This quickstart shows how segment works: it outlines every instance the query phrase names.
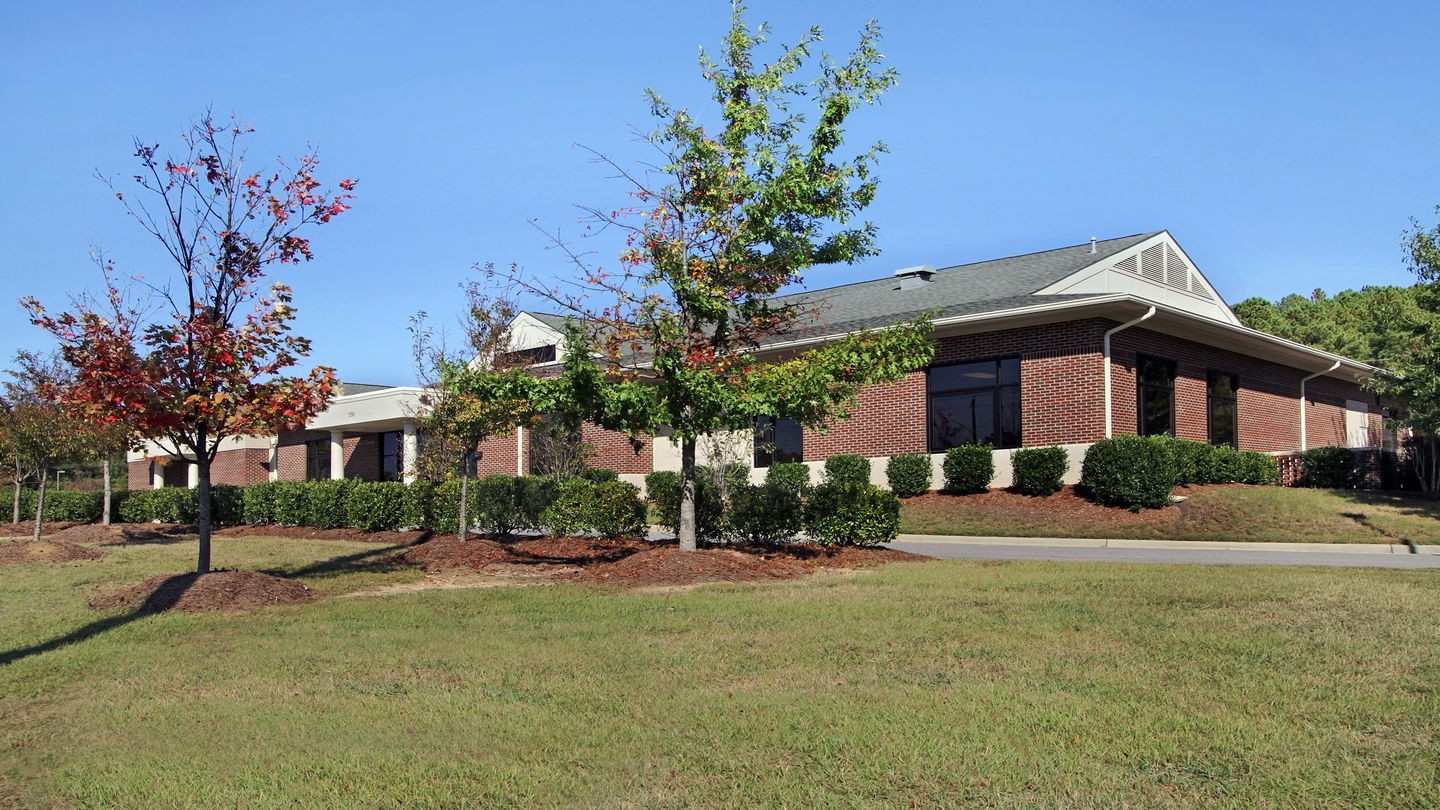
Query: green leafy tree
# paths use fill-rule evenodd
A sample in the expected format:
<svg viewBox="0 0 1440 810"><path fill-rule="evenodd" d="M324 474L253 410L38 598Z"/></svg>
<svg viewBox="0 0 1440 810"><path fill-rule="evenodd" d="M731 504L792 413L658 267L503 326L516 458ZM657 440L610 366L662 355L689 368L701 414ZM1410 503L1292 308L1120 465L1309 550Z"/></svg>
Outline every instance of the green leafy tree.
<svg viewBox="0 0 1440 810"><path fill-rule="evenodd" d="M877 193L873 166L884 145L876 144L848 158L840 155L846 121L855 110L875 103L897 80L878 49L879 28L873 21L862 30L858 45L842 62L814 52L822 35L817 28L763 61L757 51L766 41L766 28L750 29L737 6L718 61L701 52L700 66L720 108L718 127L708 129L687 109L673 107L653 90L646 92L659 127L643 139L661 156L654 170L637 173L610 162L628 185L633 205L620 210L587 208L594 228L626 235L617 268L595 267L583 253L555 239L575 262L587 290L607 292L615 303L597 311L580 298L561 295L559 285L528 282L529 291L545 295L573 312L563 372L555 379L478 373L472 367L450 366L444 386L482 398L523 397L536 412L570 413L637 438L669 427L680 444L682 489L678 536L682 550L696 548L695 501L697 439L753 427L758 416L788 417L815 429L845 416L862 386L897 379L933 357L928 321L857 334L765 363L755 353L813 327L817 309L796 297L776 297L812 267L851 263L877 254L875 225L858 218Z"/></svg>
<svg viewBox="0 0 1440 810"><path fill-rule="evenodd" d="M1423 315L1403 322L1407 332L1406 351L1396 351L1387 368L1375 381L1374 386L1379 396L1398 405L1400 416L1393 422L1410 431L1409 458L1424 491L1433 494L1440 491L1440 327L1440 252L1440 223L1428 230L1412 218L1412 228L1404 233L1403 240L1407 263L1419 280L1417 302ZM1435 212L1440 218L1440 205Z"/></svg>

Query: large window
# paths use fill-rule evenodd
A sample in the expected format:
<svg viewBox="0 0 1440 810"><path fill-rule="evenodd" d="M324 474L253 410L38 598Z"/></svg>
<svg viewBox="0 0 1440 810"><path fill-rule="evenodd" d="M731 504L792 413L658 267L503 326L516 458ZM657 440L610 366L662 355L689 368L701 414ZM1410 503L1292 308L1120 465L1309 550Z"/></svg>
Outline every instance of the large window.
<svg viewBox="0 0 1440 810"><path fill-rule="evenodd" d="M798 462L803 460L803 429L801 425L787 418L758 417L754 441L754 467L759 468L767 468L776 463Z"/></svg>
<svg viewBox="0 0 1440 810"><path fill-rule="evenodd" d="M314 439L306 442L306 480L330 480L331 474L330 439Z"/></svg>
<svg viewBox="0 0 1440 810"><path fill-rule="evenodd" d="M1137 376L1138 431L1140 435L1174 434L1175 410L1174 387L1176 363L1172 361L1139 355L1137 359Z"/></svg>
<svg viewBox="0 0 1440 810"><path fill-rule="evenodd" d="M379 434L380 454L380 460L379 481L398 481L401 477L403 465L401 433L397 432L387 432Z"/></svg>
<svg viewBox="0 0 1440 810"><path fill-rule="evenodd" d="M1208 436L1210 444L1238 447L1238 418L1237 395L1239 384L1237 375L1223 372L1212 371L1208 372L1207 392Z"/></svg>
<svg viewBox="0 0 1440 810"><path fill-rule="evenodd" d="M928 372L929 442L930 452L939 452L964 444L990 444L998 448L1012 448L1021 446L1020 361L1018 357L931 367Z"/></svg>

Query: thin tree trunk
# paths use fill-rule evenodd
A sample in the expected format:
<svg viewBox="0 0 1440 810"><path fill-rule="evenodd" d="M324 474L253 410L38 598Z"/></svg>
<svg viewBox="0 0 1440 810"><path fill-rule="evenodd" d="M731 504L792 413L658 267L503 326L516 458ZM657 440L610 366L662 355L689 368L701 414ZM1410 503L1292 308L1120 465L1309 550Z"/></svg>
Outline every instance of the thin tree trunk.
<svg viewBox="0 0 1440 810"><path fill-rule="evenodd" d="M43 509L46 489L46 480L48 472L42 465L40 472L40 479L37 497L33 534L32 540L38 542L41 536Z"/></svg>
<svg viewBox="0 0 1440 810"><path fill-rule="evenodd" d="M22 486L20 465L17 460L14 481L14 496L12 520L12 524L19 524L21 520L20 505Z"/></svg>
<svg viewBox="0 0 1440 810"><path fill-rule="evenodd" d="M203 574L210 572L211 558L211 538L212 516L210 469L210 460L206 452L197 452L198 482L197 491L198 511L197 530L199 538L199 553L196 573Z"/></svg>
<svg viewBox="0 0 1440 810"><path fill-rule="evenodd" d="M681 445L681 494L679 524L677 535L680 551L693 551L697 550L696 523L696 441L694 437L684 436Z"/></svg>
<svg viewBox="0 0 1440 810"><path fill-rule="evenodd" d="M111 525L111 496L112 496L110 459L108 455L104 459L102 464L104 484L104 488L102 514L102 525L107 526Z"/></svg>
<svg viewBox="0 0 1440 810"><path fill-rule="evenodd" d="M469 473L474 451L470 450L466 453L461 475L461 488L460 492L458 538L460 542L466 542L468 534L468 516L467 512L468 502L468 495Z"/></svg>

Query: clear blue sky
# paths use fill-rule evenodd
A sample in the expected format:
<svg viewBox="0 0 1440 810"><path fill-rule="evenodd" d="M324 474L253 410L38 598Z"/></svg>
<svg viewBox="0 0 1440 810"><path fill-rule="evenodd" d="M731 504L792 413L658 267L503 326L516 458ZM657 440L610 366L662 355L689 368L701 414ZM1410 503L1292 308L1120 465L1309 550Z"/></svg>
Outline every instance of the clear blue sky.
<svg viewBox="0 0 1440 810"><path fill-rule="evenodd" d="M27 293L54 307L100 280L86 253L93 242L124 268L154 277L173 271L91 173L131 174L132 137L172 144L185 122L208 106L254 120L251 159L320 148L323 179L359 178L355 210L311 234L318 260L273 274L295 287L299 332L314 339L313 362L335 366L346 381L410 383L407 317L422 308L447 321L457 312L456 286L476 261L518 262L533 274L565 273L567 267L526 220L573 233L577 202L606 207L623 203L623 189L574 144L621 156L633 153L629 127L649 128L645 86L708 116L709 97L694 68L698 46L716 47L729 17L724 2L563 3L18 3L7 6L0 29L0 183L0 314L0 349L45 348L48 341L11 302ZM1250 296L1412 282L1401 261L1398 236L1412 215L1431 225L1440 199L1440 107L1433 103L1440 3L1152 2L863 3L840 0L828 3L756 2L749 19L771 21L777 43L819 24L835 54L847 52L864 20L878 15L885 29L883 48L902 80L882 105L856 116L851 144L882 138L890 148L871 218L880 226L883 255L860 266L814 271L811 287L877 277L914 264L952 265L1167 227L1231 304Z"/></svg>

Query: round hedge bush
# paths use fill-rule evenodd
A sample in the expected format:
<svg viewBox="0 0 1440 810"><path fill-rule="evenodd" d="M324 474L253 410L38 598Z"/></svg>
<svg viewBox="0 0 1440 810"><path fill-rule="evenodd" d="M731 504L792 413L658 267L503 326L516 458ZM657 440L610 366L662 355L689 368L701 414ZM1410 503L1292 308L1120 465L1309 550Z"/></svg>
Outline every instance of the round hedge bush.
<svg viewBox="0 0 1440 810"><path fill-rule="evenodd" d="M763 485L744 485L732 491L727 522L732 537L740 541L764 544L774 544L792 539L803 528L803 504L799 492L785 484L768 482Z"/></svg>
<svg viewBox="0 0 1440 810"><path fill-rule="evenodd" d="M765 478L765 484L778 486L794 492L801 497L810 490L811 476L811 468L803 462L783 462L774 464L768 469Z"/></svg>
<svg viewBox="0 0 1440 810"><path fill-rule="evenodd" d="M1154 437L1125 435L1097 441L1087 450L1082 467L1081 485L1092 499L1100 504L1134 509L1163 507L1169 504L1171 492L1175 485L1174 457L1168 441Z"/></svg>
<svg viewBox="0 0 1440 810"><path fill-rule="evenodd" d="M923 494L930 491L933 473L930 457L916 454L903 454L889 458L886 468L887 482L891 491L900 498L907 498Z"/></svg>
<svg viewBox="0 0 1440 810"><path fill-rule="evenodd" d="M841 454L826 459L824 466L826 483L835 484L847 484L866 485L870 484L871 468L869 460L862 456L854 454Z"/></svg>
<svg viewBox="0 0 1440 810"><path fill-rule="evenodd" d="M995 472L992 447L988 445L963 445L946 450L943 466L946 489L952 493L963 494L973 494L987 491Z"/></svg>
<svg viewBox="0 0 1440 810"><path fill-rule="evenodd" d="M1063 478L1069 468L1069 456L1064 447L1048 447L1024 448L1015 452L1012 458L1013 478L1013 488L1019 493L1032 496L1046 497L1059 491L1063 485Z"/></svg>
<svg viewBox="0 0 1440 810"><path fill-rule="evenodd" d="M815 488L804 506L803 520L806 532L816 542L826 547L879 545L895 539L899 532L900 500L896 495L869 484L827 484Z"/></svg>

